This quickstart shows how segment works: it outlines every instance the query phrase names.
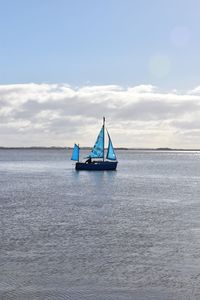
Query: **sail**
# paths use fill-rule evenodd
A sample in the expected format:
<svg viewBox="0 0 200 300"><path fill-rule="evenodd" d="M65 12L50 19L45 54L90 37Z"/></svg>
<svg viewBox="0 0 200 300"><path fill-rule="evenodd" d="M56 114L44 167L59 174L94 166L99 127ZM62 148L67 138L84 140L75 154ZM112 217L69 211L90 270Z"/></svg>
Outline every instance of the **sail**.
<svg viewBox="0 0 200 300"><path fill-rule="evenodd" d="M108 146L107 154L106 158L110 160L116 160L116 156L112 143L110 136L108 132L107 130L107 132L109 141Z"/></svg>
<svg viewBox="0 0 200 300"><path fill-rule="evenodd" d="M102 126L101 130L98 136L95 144L88 157L95 158L103 158L104 154L104 126Z"/></svg>
<svg viewBox="0 0 200 300"><path fill-rule="evenodd" d="M71 160L78 161L79 161L79 146L76 144L74 144L74 146L72 154Z"/></svg>

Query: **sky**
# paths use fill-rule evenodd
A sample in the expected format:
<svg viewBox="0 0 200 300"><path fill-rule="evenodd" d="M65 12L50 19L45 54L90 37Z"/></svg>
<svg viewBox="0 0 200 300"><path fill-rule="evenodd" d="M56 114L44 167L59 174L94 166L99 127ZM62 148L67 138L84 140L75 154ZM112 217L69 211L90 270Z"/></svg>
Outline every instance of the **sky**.
<svg viewBox="0 0 200 300"><path fill-rule="evenodd" d="M152 0L72 0L17 0L0 1L0 146L16 147L33 146L73 146L74 141L83 146L92 146L102 123L102 118L104 115L115 147L147 147L200 148L200 2L196 0Z"/></svg>

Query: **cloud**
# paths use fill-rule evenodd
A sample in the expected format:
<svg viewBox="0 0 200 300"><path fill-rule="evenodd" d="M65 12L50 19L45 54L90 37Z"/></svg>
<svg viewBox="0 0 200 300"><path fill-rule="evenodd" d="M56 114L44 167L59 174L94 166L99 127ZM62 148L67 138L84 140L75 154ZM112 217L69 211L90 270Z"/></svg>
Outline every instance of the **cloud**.
<svg viewBox="0 0 200 300"><path fill-rule="evenodd" d="M102 116L106 116L107 124L113 139L115 146L142 147L159 147L200 148L200 138L197 138L200 133L199 125L200 113L200 88L199 86L191 90L183 92L176 91L162 92L156 86L142 84L142 85L130 87L124 87L116 85L108 85L73 87L66 84L39 84L32 83L28 84L0 85L0 146L30 146L34 145L43 146L58 146L73 145L74 140L78 142L82 145L93 145L94 141L102 123Z"/></svg>

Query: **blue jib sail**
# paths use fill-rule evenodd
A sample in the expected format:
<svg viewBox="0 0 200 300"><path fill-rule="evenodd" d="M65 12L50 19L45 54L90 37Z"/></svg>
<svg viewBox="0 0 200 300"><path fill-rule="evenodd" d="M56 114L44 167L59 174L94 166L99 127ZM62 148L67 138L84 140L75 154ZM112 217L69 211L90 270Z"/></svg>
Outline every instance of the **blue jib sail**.
<svg viewBox="0 0 200 300"><path fill-rule="evenodd" d="M116 156L112 143L110 136L108 132L107 130L107 132L109 140L108 148L107 153L107 154L106 158L110 160L116 160Z"/></svg>
<svg viewBox="0 0 200 300"><path fill-rule="evenodd" d="M101 130L98 136L95 144L88 157L93 158L103 158L104 148L104 130L103 125L101 129Z"/></svg>
<svg viewBox="0 0 200 300"><path fill-rule="evenodd" d="M71 160L78 161L79 161L79 146L75 144L74 145L73 151L72 155Z"/></svg>

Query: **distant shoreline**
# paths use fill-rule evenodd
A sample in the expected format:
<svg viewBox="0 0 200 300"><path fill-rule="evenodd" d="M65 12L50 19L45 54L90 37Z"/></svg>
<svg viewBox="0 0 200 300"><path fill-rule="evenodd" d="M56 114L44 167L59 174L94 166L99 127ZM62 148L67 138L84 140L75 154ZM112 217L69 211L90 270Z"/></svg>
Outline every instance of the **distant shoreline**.
<svg viewBox="0 0 200 300"><path fill-rule="evenodd" d="M122 150L143 151L200 151L200 149L191 149L167 148L158 147L160 148L133 148L121 147L117 147L114 149L118 151ZM74 148L72 147L53 147L55 146L49 147L32 146L30 147L8 147L0 146L0 150L46 150L65 150L63 149L71 150ZM89 150L92 148L90 147L79 147L83 150Z"/></svg>

